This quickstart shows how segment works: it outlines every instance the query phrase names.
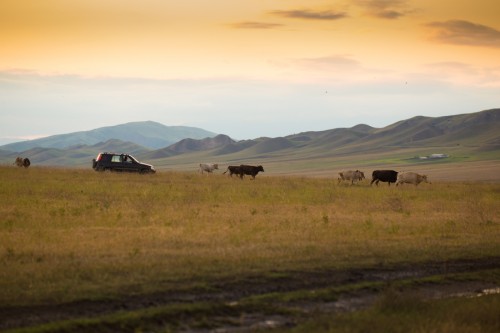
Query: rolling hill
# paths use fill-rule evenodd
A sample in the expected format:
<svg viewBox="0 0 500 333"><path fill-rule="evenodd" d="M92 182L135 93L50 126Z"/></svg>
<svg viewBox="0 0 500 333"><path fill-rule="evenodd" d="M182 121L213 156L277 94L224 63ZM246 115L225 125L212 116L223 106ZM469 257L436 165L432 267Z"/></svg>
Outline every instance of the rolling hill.
<svg viewBox="0 0 500 333"><path fill-rule="evenodd" d="M134 136L135 140L123 140L115 138L90 144L80 144L65 148L43 147L30 148L19 153L4 150L0 150L0 161L4 163L11 162L17 155L30 157L34 165L56 165L88 167L92 158L100 151L127 152L146 162L154 164L158 169L181 170L194 170L200 162L218 162L223 166L229 164L266 164L266 171L277 173L312 173L339 168L355 166L383 166L405 165L424 166L429 163L451 163L459 161L500 160L500 109L492 109L474 113L440 117L427 117L419 116L397 122L383 128L376 128L363 124L348 128L339 128L322 131L300 133L283 137L270 138L264 137L251 140L236 141L225 135L213 135L198 139L190 137L181 139L172 144L156 149L141 144L143 136L141 131ZM443 159L425 159L420 157L441 154L448 157ZM152 134L145 130L147 134L156 138L158 145L161 138L159 133ZM130 124L114 126L115 130L130 126ZM140 124L156 126L156 123L146 122ZM196 131L197 134L210 132Z"/></svg>
<svg viewBox="0 0 500 333"><path fill-rule="evenodd" d="M216 148L199 151L187 151L183 154L150 160L161 168L185 170L194 170L200 161L208 161L217 162L223 165L248 163L249 164L266 164L266 170L276 174L319 174L329 172L333 169L360 167L374 168L383 166L385 167L425 169L430 166L442 165L458 162L492 161L500 166L500 149L500 108L473 113L441 117L425 117L419 116L397 122L383 128L376 128L362 124L349 128L340 128L315 132L305 132L278 138L261 138L230 143ZM446 158L425 159L430 155L439 156L446 156Z"/></svg>
<svg viewBox="0 0 500 333"><path fill-rule="evenodd" d="M147 154L142 155L146 158L151 158L155 159L177 155L192 152L203 151L226 146L227 145L235 143L236 142L229 137L221 134L216 136L212 138L205 138L200 140L196 140L191 138L184 139L174 144L162 149L157 150Z"/></svg>
<svg viewBox="0 0 500 333"><path fill-rule="evenodd" d="M0 147L0 149L16 152L21 152L35 147L64 149L77 145L93 145L113 139L128 142L132 142L150 149L159 149L175 143L185 138L200 139L214 136L217 134L201 129L192 127L180 126L166 126L156 122L149 121L143 122L133 122L114 126L104 127L88 131L84 131L66 134L56 135L38 139L8 144Z"/></svg>
<svg viewBox="0 0 500 333"><path fill-rule="evenodd" d="M10 162L10 160L14 160L16 156L29 157L32 164L50 166L88 166L90 162L96 156L98 152L105 151L112 151L127 152L133 155L140 155L150 151L149 149L131 142L126 142L115 139L111 139L104 142L100 142L94 145L77 145L62 149L58 148L49 148L37 147L29 149L20 153L2 150L0 150L0 161Z"/></svg>

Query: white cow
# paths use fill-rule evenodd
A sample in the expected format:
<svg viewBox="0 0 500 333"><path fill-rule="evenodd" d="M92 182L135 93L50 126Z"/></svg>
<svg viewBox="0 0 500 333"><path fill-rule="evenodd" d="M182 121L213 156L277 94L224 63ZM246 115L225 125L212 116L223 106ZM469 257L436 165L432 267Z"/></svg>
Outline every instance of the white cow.
<svg viewBox="0 0 500 333"><path fill-rule="evenodd" d="M355 181L359 181L365 179L364 173L361 171L357 170L353 171L354 170L347 170L349 171L345 171L339 172L338 185L341 182L346 180L351 181L351 186Z"/></svg>
<svg viewBox="0 0 500 333"><path fill-rule="evenodd" d="M207 172L207 175L217 169L218 169L218 164L212 163L200 163L199 166L199 171L202 175L205 172Z"/></svg>
<svg viewBox="0 0 500 333"><path fill-rule="evenodd" d="M398 174L396 185L397 186L400 184L408 183L413 184L416 186L420 183L423 182L429 183L426 175L421 175L417 173L413 172L402 172Z"/></svg>

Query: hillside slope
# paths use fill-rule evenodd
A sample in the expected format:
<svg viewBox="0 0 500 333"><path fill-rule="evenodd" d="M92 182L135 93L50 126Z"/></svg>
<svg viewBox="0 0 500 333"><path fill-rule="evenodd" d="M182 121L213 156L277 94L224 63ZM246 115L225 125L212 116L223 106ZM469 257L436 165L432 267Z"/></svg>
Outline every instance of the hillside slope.
<svg viewBox="0 0 500 333"><path fill-rule="evenodd" d="M94 145L80 145L69 147L64 149L56 148L50 148L38 147L32 148L20 153L3 151L0 151L0 161L3 160L6 162L12 161L18 156L28 157L33 165L54 166L85 166L90 165L90 161L97 156L99 152L107 151L116 152L126 152L136 156L142 155L150 151L149 149L131 142L124 142L116 139L112 139L107 141L98 143Z"/></svg>
<svg viewBox="0 0 500 333"><path fill-rule="evenodd" d="M484 160L500 160L500 109L493 109L474 113L442 117L415 117L397 122L383 128L374 128L367 125L358 125L351 128L340 128L317 132L305 132L279 138L261 138L232 143L217 148L162 158L162 157L150 161L163 168L189 170L200 161L213 161L222 164L265 164L272 173L312 173L330 169L367 165L376 166L402 165L432 163L447 163ZM433 154L450 157L442 159L424 159Z"/></svg>
<svg viewBox="0 0 500 333"><path fill-rule="evenodd" d="M134 122L113 126L99 128L92 130L51 136L34 140L13 143L0 147L0 149L16 152L21 152L35 147L50 148L57 148L62 149L77 145L92 145L112 139L131 142L152 149L162 148L175 143L185 138L200 139L214 136L217 134L201 129L192 127L180 126L166 126L156 122L150 121Z"/></svg>
<svg viewBox="0 0 500 333"><path fill-rule="evenodd" d="M143 155L143 157L152 159L156 159L192 152L202 151L209 150L226 146L235 143L229 136L221 134L214 137L206 138L200 140L196 140L191 138L184 139L174 144L164 148Z"/></svg>
<svg viewBox="0 0 500 333"><path fill-rule="evenodd" d="M375 128L362 124L349 128L340 128L315 132L305 132L277 138L262 137L252 140L236 141L224 134L200 139L184 138L172 144L156 149L149 149L135 141L130 142L116 139L103 141L90 145L79 145L66 148L49 148L37 147L18 153L0 150L0 162L11 164L16 155L30 157L34 165L58 165L87 167L91 159L100 151L127 152L146 162L154 164L159 169L169 169L190 170L203 161L211 161L226 164L266 164L271 171L302 173L331 168L335 166L408 164L409 163L431 163L418 158L436 154L451 157L444 160L433 160L432 163L448 163L456 161L500 160L500 109L494 109L474 113L440 117L415 117L397 122L383 128Z"/></svg>

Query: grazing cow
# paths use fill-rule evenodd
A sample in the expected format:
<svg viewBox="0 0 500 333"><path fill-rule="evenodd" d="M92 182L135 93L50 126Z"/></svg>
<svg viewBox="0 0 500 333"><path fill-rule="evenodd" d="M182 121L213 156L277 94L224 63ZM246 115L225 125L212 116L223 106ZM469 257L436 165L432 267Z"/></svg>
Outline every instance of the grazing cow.
<svg viewBox="0 0 500 333"><path fill-rule="evenodd" d="M210 163L200 163L199 166L199 171L202 175L205 172L207 172L207 175L217 169L218 169L218 164Z"/></svg>
<svg viewBox="0 0 500 333"><path fill-rule="evenodd" d="M23 167L28 168L30 165L31 164L29 159L27 158L25 158L17 157L14 163L13 164L17 165L19 167Z"/></svg>
<svg viewBox="0 0 500 333"><path fill-rule="evenodd" d="M338 185L339 183L346 180L351 181L351 186L356 181L360 181L364 179L365 179L364 173L358 170L354 171L350 170L349 171L345 171L339 172Z"/></svg>
<svg viewBox="0 0 500 333"><path fill-rule="evenodd" d="M371 185L375 182L378 187L378 185L379 181L386 182L388 181L389 187L391 183L396 183L397 179L398 172L397 172L393 170L374 170L372 174L372 180L370 184Z"/></svg>
<svg viewBox="0 0 500 333"><path fill-rule="evenodd" d="M408 183L413 184L416 186L420 183L423 182L429 183L426 175L421 175L417 173L413 172L403 172L405 173L400 173L397 178L396 187L400 184Z"/></svg>
<svg viewBox="0 0 500 333"><path fill-rule="evenodd" d="M23 165L23 159L20 157L18 157L14 160L16 161L12 164L19 166L17 167L22 167Z"/></svg>
<svg viewBox="0 0 500 333"><path fill-rule="evenodd" d="M261 165L257 166L244 165L240 165L240 178L242 179L244 175L248 175L252 176L252 179L255 179L255 177L260 171L264 172L264 170L262 166Z"/></svg>
<svg viewBox="0 0 500 333"><path fill-rule="evenodd" d="M226 174L229 170L229 176L233 177L232 176L234 173L242 178L242 174L240 168L240 166L228 166L226 171L222 174Z"/></svg>

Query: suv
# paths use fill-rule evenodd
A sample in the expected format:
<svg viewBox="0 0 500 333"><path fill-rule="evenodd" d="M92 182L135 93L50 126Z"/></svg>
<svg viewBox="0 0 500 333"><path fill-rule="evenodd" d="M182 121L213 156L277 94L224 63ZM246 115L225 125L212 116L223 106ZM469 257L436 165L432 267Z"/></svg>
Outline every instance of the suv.
<svg viewBox="0 0 500 333"><path fill-rule="evenodd" d="M106 171L104 170L117 171L137 172L141 173L155 173L156 171L152 165L139 162L136 158L128 154L118 154L105 152L101 152L92 162L92 166L95 171Z"/></svg>

